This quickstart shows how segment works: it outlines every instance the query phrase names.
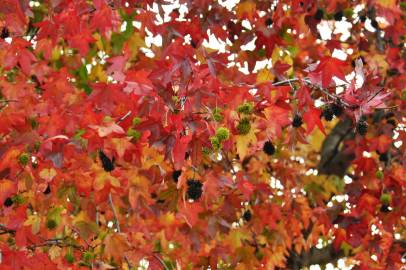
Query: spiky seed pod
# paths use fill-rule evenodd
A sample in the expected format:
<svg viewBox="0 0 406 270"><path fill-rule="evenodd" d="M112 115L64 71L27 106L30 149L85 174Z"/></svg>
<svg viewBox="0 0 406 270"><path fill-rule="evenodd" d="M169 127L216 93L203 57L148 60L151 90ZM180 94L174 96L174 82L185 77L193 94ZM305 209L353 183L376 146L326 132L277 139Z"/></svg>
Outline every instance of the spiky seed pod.
<svg viewBox="0 0 406 270"><path fill-rule="evenodd" d="M243 219L248 222L252 219L252 214L250 210L246 210L243 215Z"/></svg>
<svg viewBox="0 0 406 270"><path fill-rule="evenodd" d="M357 124L356 125L356 129L359 135L360 134L361 136L365 136L368 130L368 126L367 122L363 120L359 120Z"/></svg>
<svg viewBox="0 0 406 270"><path fill-rule="evenodd" d="M9 37L10 34L8 29L7 27L3 27L1 31L0 36L1 39L5 39L5 38Z"/></svg>
<svg viewBox="0 0 406 270"><path fill-rule="evenodd" d="M303 124L303 123L302 119L300 115L296 114L293 119L292 124L293 127L298 128Z"/></svg>
<svg viewBox="0 0 406 270"><path fill-rule="evenodd" d="M275 147L271 141L267 141L263 146L263 151L268 155L273 155L275 152Z"/></svg>
<svg viewBox="0 0 406 270"><path fill-rule="evenodd" d="M188 187L187 190L187 195L189 199L197 200L201 197L203 189L202 191L202 188L203 186L201 182L197 180L191 179L187 180L187 182Z"/></svg>
<svg viewBox="0 0 406 270"><path fill-rule="evenodd" d="M142 121L140 117L134 117L132 120L132 125L135 126L139 125L141 122Z"/></svg>
<svg viewBox="0 0 406 270"><path fill-rule="evenodd" d="M212 147L213 150L217 150L221 149L222 145L219 139L217 138L219 137L213 136L211 138L210 136L210 140Z"/></svg>
<svg viewBox="0 0 406 270"><path fill-rule="evenodd" d="M243 104L238 107L237 110L239 113L248 115L252 113L253 111L253 104L248 102L247 102Z"/></svg>
<svg viewBox="0 0 406 270"><path fill-rule="evenodd" d="M341 21L343 16L344 15L342 10L339 11L334 14L334 17L335 21Z"/></svg>
<svg viewBox="0 0 406 270"><path fill-rule="evenodd" d="M220 108L214 108L213 111L213 120L217 122L221 122L223 120L223 116Z"/></svg>
<svg viewBox="0 0 406 270"><path fill-rule="evenodd" d="M381 153L379 156L379 160L382 162L387 163L389 160L389 156L388 152L384 152L386 153Z"/></svg>
<svg viewBox="0 0 406 270"><path fill-rule="evenodd" d="M334 103L332 104L331 105L331 110L332 110L334 115L337 117L338 117L342 114L343 110L343 107L338 103Z"/></svg>
<svg viewBox="0 0 406 270"><path fill-rule="evenodd" d="M4 206L9 207L13 204L13 200L9 197L4 201Z"/></svg>
<svg viewBox="0 0 406 270"><path fill-rule="evenodd" d="M227 128L221 127L216 130L216 136L219 140L220 142L229 139L229 130Z"/></svg>
<svg viewBox="0 0 406 270"><path fill-rule="evenodd" d="M390 212L389 205L383 205L385 204L381 205L380 211L384 213L386 213Z"/></svg>
<svg viewBox="0 0 406 270"><path fill-rule="evenodd" d="M46 195L50 193L51 193L51 189L49 184L48 183L46 190L42 193Z"/></svg>
<svg viewBox="0 0 406 270"><path fill-rule="evenodd" d="M265 23L268 27L272 25L273 23L273 22L272 18L267 18L265 22Z"/></svg>
<svg viewBox="0 0 406 270"><path fill-rule="evenodd" d="M239 134L244 135L248 134L250 131L251 127L250 120L248 118L244 118L240 120L237 126L237 128L239 132Z"/></svg>
<svg viewBox="0 0 406 270"><path fill-rule="evenodd" d="M57 222L53 219L49 219L48 221L47 219L46 226L47 228L51 230L55 229L57 226Z"/></svg>
<svg viewBox="0 0 406 270"><path fill-rule="evenodd" d="M30 159L29 155L27 153L23 153L19 156L18 160L19 162L22 166L26 166L28 163Z"/></svg>
<svg viewBox="0 0 406 270"><path fill-rule="evenodd" d="M172 177L175 183L177 183L180 176L182 172L181 170L175 170L174 172L173 170Z"/></svg>
<svg viewBox="0 0 406 270"><path fill-rule="evenodd" d="M333 111L331 107L332 106L328 106L324 107L324 108L322 112L322 115L325 119L327 121L331 121L333 119L334 115Z"/></svg>
<svg viewBox="0 0 406 270"><path fill-rule="evenodd" d="M316 13L314 15L314 20L315 18L318 22L319 21L323 18L324 14L323 10L321 9L317 9Z"/></svg>
<svg viewBox="0 0 406 270"><path fill-rule="evenodd" d="M141 132L136 130L132 128L129 128L127 131L127 135L129 138L130 136L132 140L137 141L141 136Z"/></svg>
<svg viewBox="0 0 406 270"><path fill-rule="evenodd" d="M380 198L381 203L385 205L389 205L391 202L391 195L388 193L383 193Z"/></svg>
<svg viewBox="0 0 406 270"><path fill-rule="evenodd" d="M101 150L99 152L99 159L101 160L103 169L108 172L113 171L115 167L114 163L115 159L114 156L112 159L108 158L106 154Z"/></svg>

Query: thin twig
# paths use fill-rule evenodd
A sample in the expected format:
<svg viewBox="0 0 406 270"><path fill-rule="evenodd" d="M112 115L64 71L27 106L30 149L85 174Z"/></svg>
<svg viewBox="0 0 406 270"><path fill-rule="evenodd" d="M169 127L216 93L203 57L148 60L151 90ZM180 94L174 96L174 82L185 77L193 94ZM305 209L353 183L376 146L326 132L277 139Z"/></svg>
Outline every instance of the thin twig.
<svg viewBox="0 0 406 270"><path fill-rule="evenodd" d="M120 233L121 233L121 230L117 214L113 203L112 196L111 192L109 192L109 194L108 198L109 204L112 210L114 218L114 222L116 226L117 232ZM130 269L132 268L131 264L127 257L127 256L124 255L124 258L127 264Z"/></svg>
<svg viewBox="0 0 406 270"><path fill-rule="evenodd" d="M371 100L375 98L378 94L384 90L384 88L382 88L375 93L368 99L366 103L370 102Z"/></svg>
<svg viewBox="0 0 406 270"><path fill-rule="evenodd" d="M121 123L123 121L131 115L132 111L131 110L129 111L123 116L118 120L117 119L117 124Z"/></svg>
<svg viewBox="0 0 406 270"><path fill-rule="evenodd" d="M292 82L296 82L300 80L297 78L291 78L293 79L289 79L281 81L274 83L271 84L274 86L278 86L286 84L291 84Z"/></svg>
<svg viewBox="0 0 406 270"><path fill-rule="evenodd" d="M81 246L75 244L63 242L65 241L62 239L47 239L49 240L45 240L43 243L35 244L28 246L27 245L27 249L31 249L32 250L39 247L50 246L66 247L72 247L76 249L83 250L85 249Z"/></svg>
<svg viewBox="0 0 406 270"><path fill-rule="evenodd" d="M109 204L112 210L114 218L114 222L118 233L119 232L120 233L121 231L120 226L117 215L113 202L112 197L112 195L110 191L108 197Z"/></svg>
<svg viewBox="0 0 406 270"><path fill-rule="evenodd" d="M164 262L157 254L153 254L154 257L161 263L165 270L170 270Z"/></svg>
<svg viewBox="0 0 406 270"><path fill-rule="evenodd" d="M0 229L0 235L5 234L10 234L14 235L16 231L14 230L9 229L5 227L1 226Z"/></svg>
<svg viewBox="0 0 406 270"><path fill-rule="evenodd" d="M233 166L231 161L229 159L226 153L222 150L222 155L224 156L227 163L230 169L234 176L235 174L236 176L236 173Z"/></svg>
<svg viewBox="0 0 406 270"><path fill-rule="evenodd" d="M18 100L15 100L12 99L8 100L0 100L0 102L8 103L9 102L18 102Z"/></svg>
<svg viewBox="0 0 406 270"><path fill-rule="evenodd" d="M319 90L325 94L329 97L335 100L340 102L343 105L348 108L353 109L354 107L341 99L341 98L336 95L331 93L322 87L319 86L311 83L309 80L310 79L305 78L303 81L308 84L312 86L317 88ZM337 87L341 87L344 85L337 85L339 86L335 86L335 88Z"/></svg>

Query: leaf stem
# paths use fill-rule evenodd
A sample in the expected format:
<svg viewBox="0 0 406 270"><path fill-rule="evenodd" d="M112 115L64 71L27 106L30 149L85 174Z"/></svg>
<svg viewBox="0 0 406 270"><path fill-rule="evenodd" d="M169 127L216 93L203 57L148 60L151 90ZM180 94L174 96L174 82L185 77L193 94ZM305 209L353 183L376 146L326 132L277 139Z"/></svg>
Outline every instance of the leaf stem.
<svg viewBox="0 0 406 270"><path fill-rule="evenodd" d="M113 213L114 218L114 222L118 233L121 233L121 230L117 214L113 203L112 196L111 192L109 192L108 201ZM124 255L124 258L130 270L132 267L132 266L130 262L127 257L127 256Z"/></svg>

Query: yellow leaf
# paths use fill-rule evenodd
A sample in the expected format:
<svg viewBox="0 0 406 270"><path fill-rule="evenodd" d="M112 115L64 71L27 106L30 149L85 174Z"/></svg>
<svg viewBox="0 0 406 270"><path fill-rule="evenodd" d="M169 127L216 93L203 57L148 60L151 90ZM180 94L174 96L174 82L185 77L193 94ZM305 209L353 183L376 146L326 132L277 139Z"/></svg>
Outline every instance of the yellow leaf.
<svg viewBox="0 0 406 270"><path fill-rule="evenodd" d="M260 70L257 75L257 83L262 83L275 80L274 79L274 75L271 71L271 70L265 68L265 69Z"/></svg>
<svg viewBox="0 0 406 270"><path fill-rule="evenodd" d="M93 67L89 76L89 79L92 80L97 80L101 82L107 82L107 76L104 70L102 65L98 63L99 64L95 64L97 65Z"/></svg>
<svg viewBox="0 0 406 270"><path fill-rule="evenodd" d="M105 253L108 258L114 258L115 261L121 261L123 257L125 252L129 250L130 246L126 238L126 235L121 233L108 234L104 241L105 247Z"/></svg>
<svg viewBox="0 0 406 270"><path fill-rule="evenodd" d="M277 46L275 46L274 50L273 50L271 58L272 58L272 63L275 64L281 57L283 53L282 53L280 48Z"/></svg>
<svg viewBox="0 0 406 270"><path fill-rule="evenodd" d="M175 216L174 213L168 212L166 213L162 215L161 215L159 219L161 224L164 226L168 226L173 224L175 220Z"/></svg>
<svg viewBox="0 0 406 270"><path fill-rule="evenodd" d="M116 151L117 151L119 159L120 157L121 159L124 155L126 150L132 145L129 138L127 137L123 137L125 138L114 138L111 140L113 145L114 145Z"/></svg>
<svg viewBox="0 0 406 270"><path fill-rule="evenodd" d="M136 57L140 48L142 47L146 47L145 41L144 39L139 32L134 32L133 34L128 41L128 45L130 49L132 58Z"/></svg>
<svg viewBox="0 0 406 270"><path fill-rule="evenodd" d="M96 191L103 189L106 183L110 183L112 186L116 187L120 187L120 183L118 179L113 176L109 173L102 170L98 167L94 166L93 168L97 171L96 174L95 180L94 181L93 186Z"/></svg>
<svg viewBox="0 0 406 270"><path fill-rule="evenodd" d="M145 147L143 149L142 161L143 167L144 169L148 169L152 166L157 164L161 164L163 162L164 158L164 156L158 152L155 148Z"/></svg>
<svg viewBox="0 0 406 270"><path fill-rule="evenodd" d="M254 2L250 1L246 1L239 3L236 7L236 14L239 19L247 18L251 21L256 11L256 5Z"/></svg>
<svg viewBox="0 0 406 270"><path fill-rule="evenodd" d="M27 226L30 225L33 227L31 229L33 234L37 234L40 230L40 226L41 220L39 216L35 215L31 215L27 217L29 218L23 223Z"/></svg>
<svg viewBox="0 0 406 270"><path fill-rule="evenodd" d="M378 4L385 8L395 8L396 6L396 0L378 0L378 2L377 0Z"/></svg>
<svg viewBox="0 0 406 270"><path fill-rule="evenodd" d="M247 154L248 150L249 147L257 142L257 139L255 133L254 127L252 126L249 133L245 135L237 135L236 138L236 144L237 152L242 161Z"/></svg>
<svg viewBox="0 0 406 270"><path fill-rule="evenodd" d="M95 130L97 130L98 134L100 137L104 137L109 135L113 133L122 134L126 133L125 132L122 127L113 122L109 122L104 125L105 126L93 125L89 125L89 127Z"/></svg>
<svg viewBox="0 0 406 270"><path fill-rule="evenodd" d="M55 169L51 168L49 169L45 169L41 170L41 172L39 174L40 177L48 181L50 181L55 177L57 173L56 173Z"/></svg>
<svg viewBox="0 0 406 270"><path fill-rule="evenodd" d="M61 248L55 245L51 247L48 252L50 259L53 260L59 257L60 257L61 253Z"/></svg>
<svg viewBox="0 0 406 270"><path fill-rule="evenodd" d="M231 230L226 239L226 241L230 246L232 250L235 250L243 245L242 241L245 239L248 239L247 235L243 234L245 233L238 229L234 229L232 230Z"/></svg>

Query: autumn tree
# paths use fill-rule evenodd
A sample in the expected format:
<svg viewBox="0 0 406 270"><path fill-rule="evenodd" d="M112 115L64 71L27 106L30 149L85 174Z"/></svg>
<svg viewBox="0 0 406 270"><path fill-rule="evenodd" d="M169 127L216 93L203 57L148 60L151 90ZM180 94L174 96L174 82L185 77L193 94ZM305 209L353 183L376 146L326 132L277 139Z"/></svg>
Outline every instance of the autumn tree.
<svg viewBox="0 0 406 270"><path fill-rule="evenodd" d="M405 126L406 94L405 3L397 0L319 1L303 0L281 1L137 0L2 0L0 6L0 227L0 269L303 269L312 265L345 264L356 269L400 269L404 263L406 231Z"/></svg>

